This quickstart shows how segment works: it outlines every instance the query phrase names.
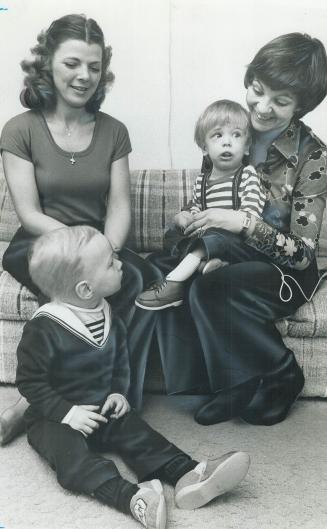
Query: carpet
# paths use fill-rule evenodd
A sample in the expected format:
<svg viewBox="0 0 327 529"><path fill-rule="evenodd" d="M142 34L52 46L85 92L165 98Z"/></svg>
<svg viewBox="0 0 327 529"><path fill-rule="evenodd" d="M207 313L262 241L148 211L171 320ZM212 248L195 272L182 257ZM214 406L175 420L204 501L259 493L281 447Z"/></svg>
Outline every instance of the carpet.
<svg viewBox="0 0 327 529"><path fill-rule="evenodd" d="M173 490L169 485L163 485L169 509L167 529L327 529L327 403L319 400L298 400L288 419L282 423L271 427L251 426L239 420L234 420L210 427L198 426L193 420L192 413L204 398L179 396L169 397L156 395L146 397L143 416L155 428L197 459L210 458L227 451L238 449L245 450L250 454L252 462L248 476L237 488L196 511L181 511L174 505ZM48 466L32 449L23 435L7 446L0 448L0 527L7 529L135 529L142 527L130 517L119 513L85 496L73 494L61 488L56 481L55 474ZM0 403L1 409L11 403L15 397L12 387L2 386L0 390ZM125 477L135 479L118 458L112 457Z"/></svg>

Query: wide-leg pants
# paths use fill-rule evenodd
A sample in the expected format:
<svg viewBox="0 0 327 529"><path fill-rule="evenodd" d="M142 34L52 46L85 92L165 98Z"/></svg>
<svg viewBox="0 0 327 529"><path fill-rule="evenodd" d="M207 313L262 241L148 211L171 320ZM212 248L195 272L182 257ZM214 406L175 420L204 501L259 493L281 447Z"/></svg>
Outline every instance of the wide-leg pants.
<svg viewBox="0 0 327 529"><path fill-rule="evenodd" d="M282 282L280 271L264 256L244 243L239 237L223 230L211 230L202 239L209 258L217 256L230 264L206 275L194 274L187 284L184 303L181 307L158 311L156 327L166 385L168 393L173 393L207 389L206 392L216 392L223 388L233 387L255 377L263 377L293 354L285 345L275 325L276 320L294 313L306 300L298 287L292 282L292 298L286 302L280 298ZM316 264L312 263L310 267L302 272L283 271L291 274L300 282L303 290L309 292L318 278ZM176 264L176 256L164 253L151 256L151 262L166 275ZM282 293L286 299L289 292L282 289Z"/></svg>
<svg viewBox="0 0 327 529"><path fill-rule="evenodd" d="M101 452L110 451L120 456L123 460L136 474L139 482L156 477L156 472L165 465L181 456L190 460L192 459L159 433L151 428L136 412L131 411L119 420L109 419L108 424L101 424L100 428L86 438L78 431L73 429L68 425L42 419L36 421L28 426L28 440L32 447L45 459L56 472L58 481L61 486L74 492L91 494L104 483L120 475L114 462L101 456Z"/></svg>

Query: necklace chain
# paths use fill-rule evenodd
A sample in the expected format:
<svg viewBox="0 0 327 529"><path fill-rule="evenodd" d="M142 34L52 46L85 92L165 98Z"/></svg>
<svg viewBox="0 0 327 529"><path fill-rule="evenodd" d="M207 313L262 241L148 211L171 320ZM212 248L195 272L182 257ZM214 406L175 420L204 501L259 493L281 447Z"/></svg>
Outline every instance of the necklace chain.
<svg viewBox="0 0 327 529"><path fill-rule="evenodd" d="M65 128L65 132L66 136L71 137L73 132L76 130L74 128L73 130L68 126L66 124ZM74 155L75 157L75 152L70 152L70 158L69 160L72 166L73 165L77 162L76 161Z"/></svg>

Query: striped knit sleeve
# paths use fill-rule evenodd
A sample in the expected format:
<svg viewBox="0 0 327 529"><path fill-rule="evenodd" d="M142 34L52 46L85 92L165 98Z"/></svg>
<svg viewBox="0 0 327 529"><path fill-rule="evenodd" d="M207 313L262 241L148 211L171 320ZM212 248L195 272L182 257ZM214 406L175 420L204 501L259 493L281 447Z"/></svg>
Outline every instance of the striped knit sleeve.
<svg viewBox="0 0 327 529"><path fill-rule="evenodd" d="M202 181L204 177L204 176L201 172L201 174L197 176L196 180L193 187L192 203L192 207L198 208L202 211L201 198L201 193Z"/></svg>
<svg viewBox="0 0 327 529"><path fill-rule="evenodd" d="M192 211L192 209L196 208L200 210L202 210L201 199L201 188L202 184L203 174L199 174L201 175L198 175L193 186L192 194L192 198L185 207L182 208L182 211Z"/></svg>
<svg viewBox="0 0 327 529"><path fill-rule="evenodd" d="M240 209L244 211L247 211L253 215L258 218L261 216L265 203L266 199L266 194L260 179L255 170L253 166L248 166L243 169L242 177L239 188L239 197L241 202Z"/></svg>

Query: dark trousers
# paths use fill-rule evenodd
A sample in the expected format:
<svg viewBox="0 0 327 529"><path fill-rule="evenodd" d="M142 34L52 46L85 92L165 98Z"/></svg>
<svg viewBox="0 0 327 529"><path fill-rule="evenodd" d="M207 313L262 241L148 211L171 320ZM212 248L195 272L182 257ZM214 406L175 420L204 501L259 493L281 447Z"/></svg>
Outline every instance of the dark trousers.
<svg viewBox="0 0 327 529"><path fill-rule="evenodd" d="M191 458L153 429L135 412L131 411L119 420L109 419L108 424L102 426L87 438L78 431L67 425L45 420L36 421L28 427L28 440L32 447L45 459L56 472L58 481L62 487L80 493L91 494L104 483L120 475L114 462L103 457L98 453L110 451L120 456L123 460L136 474L139 482L159 476L159 469L180 457L191 461ZM167 474L165 479L169 481Z"/></svg>
<svg viewBox="0 0 327 529"><path fill-rule="evenodd" d="M291 301L283 302L280 298L281 274L264 256L244 243L239 237L223 230L210 230L201 238L209 257L219 257L231 264L205 275L195 273L188 282L184 303L181 307L158 311L156 328L167 389L168 393L183 392L196 389L207 388L207 393L241 384L254 377L263 377L275 368L293 353L286 347L275 325L275 321L293 313L306 301L297 286L292 285L293 295ZM284 271L293 275L300 281L303 289L308 292L317 279L316 266L314 262L311 267L303 272ZM176 255L163 254L151 255L151 262L166 275L176 264ZM284 292L284 296L289 295L288 291Z"/></svg>

